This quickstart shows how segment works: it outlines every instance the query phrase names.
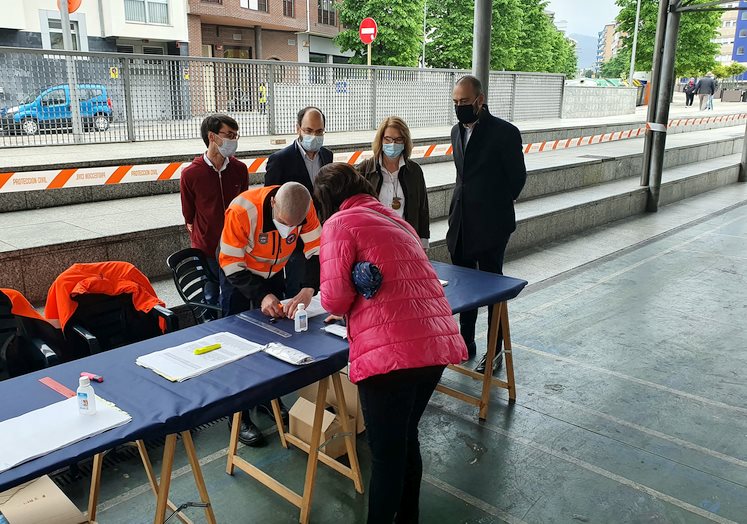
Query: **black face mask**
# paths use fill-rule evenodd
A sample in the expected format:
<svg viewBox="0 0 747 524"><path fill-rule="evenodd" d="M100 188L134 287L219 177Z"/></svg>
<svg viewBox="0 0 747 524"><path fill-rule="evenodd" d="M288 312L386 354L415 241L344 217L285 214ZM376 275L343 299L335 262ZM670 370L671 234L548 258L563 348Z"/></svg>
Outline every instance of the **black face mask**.
<svg viewBox="0 0 747 524"><path fill-rule="evenodd" d="M455 105L455 111L458 121L463 124L471 124L478 120L478 113L475 109L473 104L466 104L464 105Z"/></svg>

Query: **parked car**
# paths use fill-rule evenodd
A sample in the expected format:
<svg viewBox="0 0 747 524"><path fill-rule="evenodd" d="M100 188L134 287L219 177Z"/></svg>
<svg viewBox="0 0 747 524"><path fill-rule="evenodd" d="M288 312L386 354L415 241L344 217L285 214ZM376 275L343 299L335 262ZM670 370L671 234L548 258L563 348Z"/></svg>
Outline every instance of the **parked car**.
<svg viewBox="0 0 747 524"><path fill-rule="evenodd" d="M43 130L50 130L57 131L72 128L72 116L69 85L58 85L43 90L39 95L30 97L26 102L14 107L0 110L0 127L4 131L12 133L22 132L27 135L34 135ZM80 101L80 115L84 130L106 131L112 120L113 113L111 100L108 96L106 86L98 84L80 84L76 90Z"/></svg>

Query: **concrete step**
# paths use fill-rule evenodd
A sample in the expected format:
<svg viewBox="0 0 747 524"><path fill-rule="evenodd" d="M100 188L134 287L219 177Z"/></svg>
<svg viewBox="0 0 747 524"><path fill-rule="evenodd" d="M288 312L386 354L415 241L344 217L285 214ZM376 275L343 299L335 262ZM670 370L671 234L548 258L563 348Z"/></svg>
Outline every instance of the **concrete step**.
<svg viewBox="0 0 747 524"><path fill-rule="evenodd" d="M643 138L596 144L570 149L531 153L525 156L529 176L521 197L523 200L640 174L643 145ZM0 213L156 195L179 192L179 180L146 182L57 189L53 190L0 193ZM701 161L741 151L744 133L744 126L730 126L711 130L672 135L668 138L665 159L665 168L696 161ZM437 219L446 216L455 178L455 171L451 157L441 157L449 161L422 165L431 199L431 219ZM254 184L263 184L263 174L254 174L251 180Z"/></svg>
<svg viewBox="0 0 747 524"><path fill-rule="evenodd" d="M507 252L514 254L612 222L645 212L647 188L640 186L637 179L628 178L516 203L517 228L508 245ZM660 196L660 205L665 205L730 184L737 183L741 155L735 154L728 156L669 169L664 172ZM431 248L429 254L434 260L448 261L449 257L445 241L448 223L446 218L431 223Z"/></svg>
<svg viewBox="0 0 747 524"><path fill-rule="evenodd" d="M90 262L108 260L125 260L133 263L151 279L169 275L165 262L168 255L189 245L187 234L180 218L180 203L177 195L158 196L6 214L0 232L0 286L22 290L33 302L43 301L49 286L56 276L75 262ZM509 245L509 252L517 252L623 218L644 212L646 191L638 185L637 179L629 178L517 203L518 228ZM661 203L668 203L737 181L740 155L731 155L668 170L664 174ZM431 223L431 257L438 260L448 260L445 240L447 221L443 219Z"/></svg>

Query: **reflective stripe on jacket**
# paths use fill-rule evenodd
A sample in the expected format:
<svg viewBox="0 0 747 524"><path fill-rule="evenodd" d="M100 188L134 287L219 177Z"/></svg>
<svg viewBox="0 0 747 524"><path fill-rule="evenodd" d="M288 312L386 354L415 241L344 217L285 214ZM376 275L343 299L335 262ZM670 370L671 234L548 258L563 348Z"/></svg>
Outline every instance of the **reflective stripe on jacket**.
<svg viewBox="0 0 747 524"><path fill-rule="evenodd" d="M321 226L312 204L303 223L295 227L285 240L281 237L273 221L271 200L276 194L280 186L269 186L243 192L231 202L226 212L218 260L223 272L229 277L245 270L257 276L268 279L282 270L293 252L300 236L304 243L304 253L307 259L319 253Z"/></svg>

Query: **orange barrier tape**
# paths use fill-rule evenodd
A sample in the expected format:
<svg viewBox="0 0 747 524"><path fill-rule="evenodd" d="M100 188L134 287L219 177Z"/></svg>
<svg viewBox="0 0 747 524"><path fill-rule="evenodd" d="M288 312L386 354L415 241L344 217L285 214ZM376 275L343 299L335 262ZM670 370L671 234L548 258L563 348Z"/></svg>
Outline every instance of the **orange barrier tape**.
<svg viewBox="0 0 747 524"><path fill-rule="evenodd" d="M129 165L26 172L0 172L0 193L104 185L112 185L135 182L147 182L173 180L180 178L182 168L190 164L175 162L166 164ZM640 137L646 133L646 125L635 128L589 136L577 137L524 144L523 149L524 154L554 151ZM747 119L747 113L734 114L708 117L669 119L668 127L696 126L711 123L741 121ZM451 143L417 146L413 148L411 158L428 158L453 155ZM334 154L334 161L355 164L373 156L372 151L353 151ZM249 172L255 174L265 172L267 157L243 158Z"/></svg>

